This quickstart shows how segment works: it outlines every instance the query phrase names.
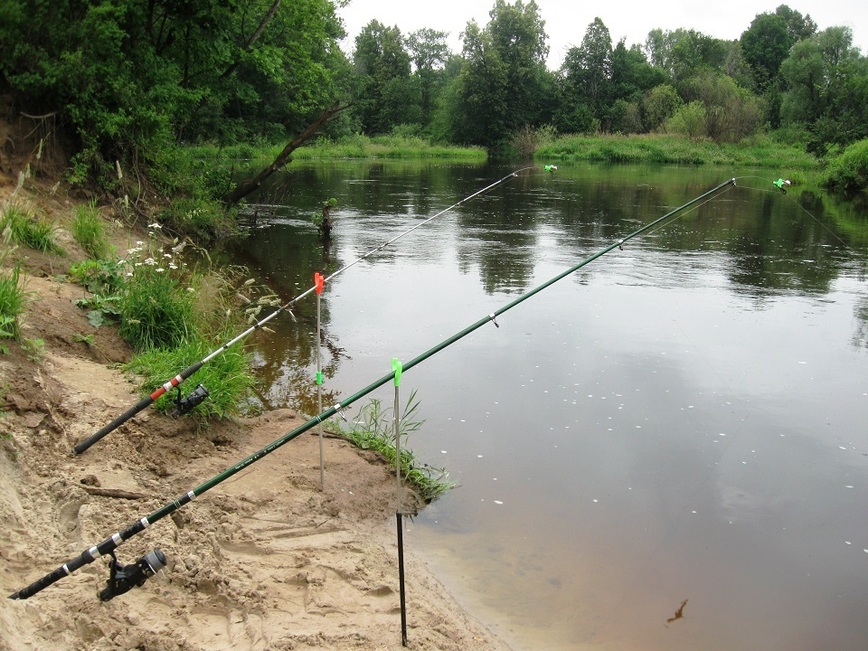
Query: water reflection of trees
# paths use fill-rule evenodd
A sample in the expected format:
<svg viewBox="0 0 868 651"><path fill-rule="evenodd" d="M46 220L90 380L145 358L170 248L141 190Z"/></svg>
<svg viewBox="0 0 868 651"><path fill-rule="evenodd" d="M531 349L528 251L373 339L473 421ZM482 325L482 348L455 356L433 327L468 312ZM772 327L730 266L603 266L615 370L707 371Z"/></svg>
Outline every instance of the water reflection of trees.
<svg viewBox="0 0 868 651"><path fill-rule="evenodd" d="M265 390L261 397L267 408L289 406L306 414L314 414L316 407L316 390L315 379L317 350L316 321L316 295L312 293L292 305L290 314L280 314L268 322L267 329L260 330L252 338L251 344L258 351L255 362L258 377ZM312 225L298 224L275 226L251 231L243 241L227 244L219 255L245 265L276 293L283 305L313 286L315 271L327 275L342 265L335 253L335 242L326 249ZM331 318L327 294L323 294L321 301L321 325L324 339L321 343L323 378L334 378L343 355L338 343L327 336ZM331 393L327 392L325 400L333 400Z"/></svg>
<svg viewBox="0 0 868 651"><path fill-rule="evenodd" d="M533 279L542 234L580 260L719 184L719 171L591 166L567 167L555 175L525 172L454 210L447 218L457 223L433 224L413 237L428 242L415 255L440 260L453 242L460 272L477 274L486 293L527 291ZM836 279L864 263L864 250L868 245L868 218L854 203L839 203L824 194L794 187L787 196L777 191L738 186L681 213L676 220L643 236L640 246L670 253L714 252L727 258L722 267L732 290L762 300L781 292L829 293ZM359 256L388 239L382 234L392 228L391 235L464 199L509 173L508 168L471 165L444 165L390 162L306 165L275 181L257 200L291 204L290 214L313 214L329 196L338 198L334 251L344 250L347 257ZM246 263L286 298L311 286L313 271L334 270L344 262L324 259L313 225L294 224L253 235L233 256L233 261ZM307 300L295 310L299 324L285 325L276 336L268 337L266 360L262 365L263 379L305 402L316 392L311 379L316 350L314 300ZM340 210L364 219L376 217L376 224L360 231L357 241L341 242ZM866 342L868 310L864 303L856 312L860 324L853 340ZM376 264L392 264L401 257L388 249L376 255ZM323 301L323 324L327 333L330 320L327 299ZM327 364L327 373L335 372L340 362L340 354Z"/></svg>

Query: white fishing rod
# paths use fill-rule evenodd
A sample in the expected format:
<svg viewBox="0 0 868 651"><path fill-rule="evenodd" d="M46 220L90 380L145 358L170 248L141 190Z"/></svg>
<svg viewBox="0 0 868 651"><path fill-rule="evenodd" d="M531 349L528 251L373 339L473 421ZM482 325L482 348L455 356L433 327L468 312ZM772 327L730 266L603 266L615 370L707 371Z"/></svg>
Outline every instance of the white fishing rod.
<svg viewBox="0 0 868 651"><path fill-rule="evenodd" d="M94 444L155 402L159 398L174 388L178 388L179 393L176 411L179 415L187 413L207 398L208 393L204 386L200 385L185 398L181 398L179 385L210 361L241 341L282 312L289 312L290 307L300 300L316 291L317 283L285 304L209 354L164 383L158 388L92 435L76 444L73 449L75 454L81 454ZM538 167L530 166L515 171L466 197L406 230L357 258L324 278L324 282L328 282L366 259L441 216L478 197L509 180L515 178L521 173ZM554 166L546 166L546 170L551 170Z"/></svg>

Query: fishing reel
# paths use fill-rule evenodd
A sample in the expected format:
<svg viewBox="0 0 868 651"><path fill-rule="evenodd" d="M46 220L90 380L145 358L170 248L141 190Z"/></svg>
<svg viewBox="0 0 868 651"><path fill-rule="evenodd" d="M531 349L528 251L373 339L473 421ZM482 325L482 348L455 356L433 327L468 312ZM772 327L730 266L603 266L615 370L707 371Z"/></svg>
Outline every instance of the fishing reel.
<svg viewBox="0 0 868 651"><path fill-rule="evenodd" d="M175 402L175 408L172 413L172 418L177 418L188 413L205 400L209 395L208 391L201 382L186 398L182 398L180 388L180 386L177 386L177 396Z"/></svg>
<svg viewBox="0 0 868 651"><path fill-rule="evenodd" d="M100 601L108 601L117 596L124 594L133 588L142 586L146 580L153 576L166 565L166 557L161 550L155 549L146 554L133 564L123 565L119 563L113 550L111 554L112 558L110 565L110 576L107 582L107 587L98 593Z"/></svg>

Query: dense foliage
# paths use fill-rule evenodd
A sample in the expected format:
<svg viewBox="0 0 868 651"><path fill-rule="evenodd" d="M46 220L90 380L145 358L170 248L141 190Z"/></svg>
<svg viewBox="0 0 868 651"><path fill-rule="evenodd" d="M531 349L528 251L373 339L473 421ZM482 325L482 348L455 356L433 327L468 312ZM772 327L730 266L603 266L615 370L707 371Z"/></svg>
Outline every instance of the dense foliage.
<svg viewBox="0 0 868 651"><path fill-rule="evenodd" d="M331 0L282 1L278 0L85 0L5 0L0 6L0 91L13 94L18 109L32 115L56 115L61 132L71 139L75 153L73 179L110 185L116 177L116 161L149 171L171 166L165 153L176 143L206 139L221 143L280 138L303 127L307 120L343 92L339 85L348 68L337 43L344 35Z"/></svg>
<svg viewBox="0 0 868 651"><path fill-rule="evenodd" d="M811 18L785 5L755 17L736 41L721 40L689 29L663 30L651 26L644 44L614 43L603 19L595 18L555 71L547 68L548 38L535 0L494 0L487 24L467 23L461 53L449 52L447 34L426 28L409 34L375 19L355 38L350 56L338 47L345 34L339 14L346 0L84 0L7 0L0 5L0 93L12 95L18 109L31 115L52 115L75 148L73 179L117 185L116 162L145 171L163 192L219 193L221 180L194 173L182 181L171 149L180 143L284 143L335 101L352 104L326 127L331 137L393 135L480 146L502 153L526 152L534 134L671 133L729 143L775 129L818 155L868 137L868 60L853 44L851 29L835 25L821 30Z"/></svg>

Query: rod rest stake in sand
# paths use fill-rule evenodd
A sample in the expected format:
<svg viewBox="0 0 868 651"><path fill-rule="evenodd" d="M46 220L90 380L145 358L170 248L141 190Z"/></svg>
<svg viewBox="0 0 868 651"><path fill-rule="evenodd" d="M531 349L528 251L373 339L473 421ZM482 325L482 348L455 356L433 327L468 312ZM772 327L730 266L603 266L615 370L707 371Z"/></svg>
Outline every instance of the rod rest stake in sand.
<svg viewBox="0 0 868 651"><path fill-rule="evenodd" d="M320 281L316 279L314 285L238 335L158 388L94 434L76 444L73 449L74 454L80 454L143 410L152 404L164 394L176 387L206 364L255 331L261 328L273 318L282 312L290 312L289 308L298 301L316 290L321 291L322 284L329 281L355 265L426 224L483 194L503 183L517 177L521 173L537 166L530 166L512 172L491 184L469 195L445 209L418 223L384 243L372 249Z"/></svg>
<svg viewBox="0 0 868 651"><path fill-rule="evenodd" d="M734 177L636 230L627 236L609 245L570 268L522 295L513 301L451 336L409 361L400 365L387 374L311 419L294 430L285 434L261 449L152 513L136 522L123 531L113 534L98 545L87 550L30 585L10 595L10 599L26 599L104 554L110 553L121 544L146 528L179 509L191 501L332 416L396 378L400 382L401 374L420 364L485 325L495 321L496 317L504 313L557 282L630 240L643 234L662 224L687 208L704 200L713 198L721 189L735 187Z"/></svg>

